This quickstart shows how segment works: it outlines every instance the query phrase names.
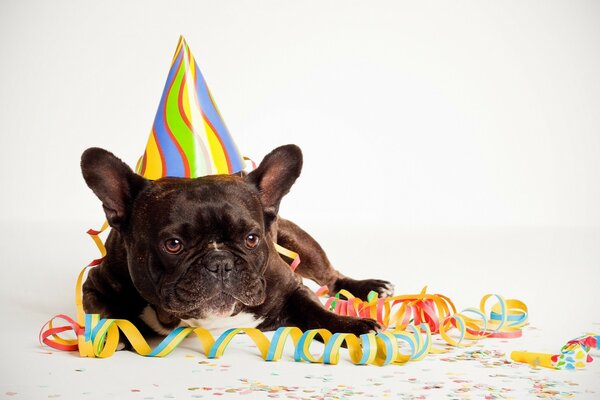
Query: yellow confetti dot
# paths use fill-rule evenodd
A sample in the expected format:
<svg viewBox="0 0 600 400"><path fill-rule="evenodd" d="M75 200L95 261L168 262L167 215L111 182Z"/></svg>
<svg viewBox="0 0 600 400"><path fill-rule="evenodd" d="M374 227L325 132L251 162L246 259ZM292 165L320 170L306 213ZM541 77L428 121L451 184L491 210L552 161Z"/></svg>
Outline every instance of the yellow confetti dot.
<svg viewBox="0 0 600 400"><path fill-rule="evenodd" d="M585 353L584 352L580 350L579 353L578 351L575 357L577 359L583 359L585 355Z"/></svg>
<svg viewBox="0 0 600 400"><path fill-rule="evenodd" d="M583 368L587 365L585 363L581 361L577 361L575 364L576 367L579 368Z"/></svg>

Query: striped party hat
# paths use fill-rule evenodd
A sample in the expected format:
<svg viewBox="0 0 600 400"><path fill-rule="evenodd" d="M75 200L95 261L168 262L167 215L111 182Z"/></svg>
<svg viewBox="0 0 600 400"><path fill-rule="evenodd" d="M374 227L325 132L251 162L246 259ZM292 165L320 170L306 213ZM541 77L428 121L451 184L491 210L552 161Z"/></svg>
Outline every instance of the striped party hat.
<svg viewBox="0 0 600 400"><path fill-rule="evenodd" d="M156 179L167 176L193 178L206 175L239 173L244 167L244 162L220 114L208 87L186 42L181 36L174 56L147 145L144 154L137 163L136 172L148 179Z"/></svg>

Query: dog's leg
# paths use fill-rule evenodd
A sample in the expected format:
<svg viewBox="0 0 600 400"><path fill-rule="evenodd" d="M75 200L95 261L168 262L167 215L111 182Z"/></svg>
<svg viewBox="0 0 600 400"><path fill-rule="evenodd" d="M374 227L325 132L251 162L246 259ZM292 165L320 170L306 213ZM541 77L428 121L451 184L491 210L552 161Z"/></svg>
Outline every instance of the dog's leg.
<svg viewBox="0 0 600 400"><path fill-rule="evenodd" d="M370 291L377 291L381 297L387 297L393 294L394 287L390 282L376 279L356 280L345 276L334 268L328 258L325 252L315 239L295 224L285 219L279 218L277 222L277 242L282 246L296 252L300 255L301 262L296 271L300 276L313 280L320 285L326 285L332 295L342 289L346 289L355 296L365 299Z"/></svg>
<svg viewBox="0 0 600 400"><path fill-rule="evenodd" d="M303 330L323 328L335 333L351 333L358 335L377 332L381 330L381 326L373 319L344 316L338 315L324 308L314 293L312 293L305 285L299 285L297 289L291 292L284 302L284 307L279 318L275 321L266 321L258 329L271 330L281 326L295 326Z"/></svg>

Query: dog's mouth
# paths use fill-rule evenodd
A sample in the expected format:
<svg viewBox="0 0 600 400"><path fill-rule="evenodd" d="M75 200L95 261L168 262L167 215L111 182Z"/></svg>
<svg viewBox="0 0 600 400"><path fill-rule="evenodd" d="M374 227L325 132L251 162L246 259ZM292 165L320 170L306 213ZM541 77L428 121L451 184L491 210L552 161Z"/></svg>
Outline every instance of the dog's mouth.
<svg viewBox="0 0 600 400"><path fill-rule="evenodd" d="M262 304L266 298L266 282L262 277L242 283L233 284L227 281L218 283L209 288L198 285L197 281L191 281L181 280L165 293L163 309L182 318L198 318L204 315L220 316L224 317L232 315L243 306L252 307Z"/></svg>
<svg viewBox="0 0 600 400"><path fill-rule="evenodd" d="M174 306L175 308L168 310L173 314L182 319L213 317L227 317L233 315L240 303L232 296L223 292L220 293L204 302L199 303L194 301L191 302L183 300Z"/></svg>

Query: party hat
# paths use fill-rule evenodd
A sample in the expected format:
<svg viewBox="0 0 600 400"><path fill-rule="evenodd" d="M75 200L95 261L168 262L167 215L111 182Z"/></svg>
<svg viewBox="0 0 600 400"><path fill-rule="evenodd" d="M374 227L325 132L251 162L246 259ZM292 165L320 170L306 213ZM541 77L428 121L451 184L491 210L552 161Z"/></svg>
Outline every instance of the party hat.
<svg viewBox="0 0 600 400"><path fill-rule="evenodd" d="M206 175L239 173L244 167L244 163L232 138L222 118L201 72L183 36L180 36L147 145L144 154L137 163L136 172L149 179L156 179L167 176L193 178Z"/></svg>

